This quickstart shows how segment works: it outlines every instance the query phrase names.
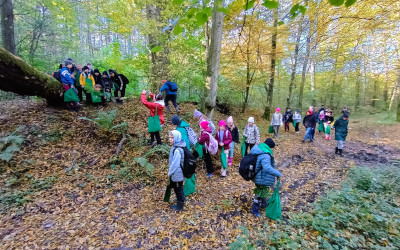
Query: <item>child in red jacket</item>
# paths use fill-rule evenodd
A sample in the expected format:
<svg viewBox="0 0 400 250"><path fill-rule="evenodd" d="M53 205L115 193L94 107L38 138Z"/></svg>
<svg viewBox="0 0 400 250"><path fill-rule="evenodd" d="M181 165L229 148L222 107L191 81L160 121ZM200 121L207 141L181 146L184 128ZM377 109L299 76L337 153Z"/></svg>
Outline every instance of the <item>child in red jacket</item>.
<svg viewBox="0 0 400 250"><path fill-rule="evenodd" d="M223 120L222 119L219 123L219 129L216 134L215 137L219 144L219 150L220 148L222 153L222 147L224 150L225 155L226 153L226 162L228 162L228 157L230 148L230 144L232 141L232 137L230 132L226 128L226 122ZM221 170L221 175L222 177L226 177L226 172L227 170L222 167Z"/></svg>
<svg viewBox="0 0 400 250"><path fill-rule="evenodd" d="M147 101L146 94L147 90L143 90L141 97L142 102L146 107L150 109L150 116L153 117L155 116L156 108L157 106L157 114L160 118L160 123L161 127L162 127L164 123L164 119L163 112L165 106L163 98L161 94L156 94L156 95L150 92L149 92L152 99L153 97L153 102L151 102ZM155 137L159 146L162 142L161 141L160 132L158 131L156 132L150 132L151 138L151 139L150 145L153 145L154 141Z"/></svg>

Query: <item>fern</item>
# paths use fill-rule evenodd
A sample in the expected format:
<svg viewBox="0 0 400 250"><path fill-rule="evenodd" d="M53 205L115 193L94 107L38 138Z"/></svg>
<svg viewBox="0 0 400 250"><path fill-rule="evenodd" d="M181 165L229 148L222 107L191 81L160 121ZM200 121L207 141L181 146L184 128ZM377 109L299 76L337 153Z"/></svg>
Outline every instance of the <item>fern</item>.
<svg viewBox="0 0 400 250"><path fill-rule="evenodd" d="M101 111L97 114L96 118L92 119L85 117L81 117L78 119L82 120L86 120L96 124L98 126L103 129L107 131L111 130L113 127L113 123L115 118L117 114L117 110L115 109L108 112Z"/></svg>
<svg viewBox="0 0 400 250"><path fill-rule="evenodd" d="M22 143L23 143L25 139L24 136L18 134L22 129L24 127L20 126L11 134L5 137L0 138L0 159L7 162L10 161L16 152L20 151Z"/></svg>
<svg viewBox="0 0 400 250"><path fill-rule="evenodd" d="M142 168L143 166L147 173L148 173L152 175L154 174L154 166L150 163L148 162L146 158L142 157L137 157L139 158L134 158L134 161L138 163Z"/></svg>

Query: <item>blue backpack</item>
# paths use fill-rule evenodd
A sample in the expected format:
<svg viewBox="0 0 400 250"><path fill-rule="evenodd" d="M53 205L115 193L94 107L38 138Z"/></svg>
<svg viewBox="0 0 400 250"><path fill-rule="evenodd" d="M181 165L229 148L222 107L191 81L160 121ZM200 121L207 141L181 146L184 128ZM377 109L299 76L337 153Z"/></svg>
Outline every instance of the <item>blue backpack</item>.
<svg viewBox="0 0 400 250"><path fill-rule="evenodd" d="M169 81L165 83L169 86L168 87L169 92L177 92L178 88L177 84L173 82L169 82Z"/></svg>

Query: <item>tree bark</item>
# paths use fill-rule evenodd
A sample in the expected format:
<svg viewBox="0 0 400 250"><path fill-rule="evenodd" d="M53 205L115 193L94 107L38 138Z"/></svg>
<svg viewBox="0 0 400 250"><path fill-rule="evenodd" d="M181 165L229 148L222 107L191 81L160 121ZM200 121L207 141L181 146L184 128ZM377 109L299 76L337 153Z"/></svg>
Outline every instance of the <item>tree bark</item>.
<svg viewBox="0 0 400 250"><path fill-rule="evenodd" d="M15 55L16 54L16 50L14 32L14 20L13 5L12 0L3 0L2 2L1 9L1 13L2 35L4 48L10 52Z"/></svg>
<svg viewBox="0 0 400 250"><path fill-rule="evenodd" d="M277 39L278 13L278 9L274 9L273 12L273 17L274 21L273 26L273 32L271 42L271 59L270 74L269 85L265 84L265 87L267 91L267 104L265 108L263 117L267 120L270 118L272 105L273 95L273 91L275 79L275 75L276 61L277 54L276 50L277 44Z"/></svg>
<svg viewBox="0 0 400 250"><path fill-rule="evenodd" d="M16 93L16 94L42 97L46 99L48 104L54 106L58 106L63 104L63 87L59 82L50 76L39 71L20 58L13 55L2 47L0 47L0 89L4 91L8 91Z"/></svg>
<svg viewBox="0 0 400 250"><path fill-rule="evenodd" d="M361 101L361 67L361 58L358 64L357 63L356 76L356 93L355 107L355 111L357 111L360 105Z"/></svg>
<svg viewBox="0 0 400 250"><path fill-rule="evenodd" d="M207 61L207 65L206 86L207 95L205 104L207 110L211 110L215 107L216 103L217 92L218 86L218 79L220 63L220 57L222 42L223 26L223 22L224 14L219 9L223 7L222 1L215 1L214 4L212 18L211 39Z"/></svg>

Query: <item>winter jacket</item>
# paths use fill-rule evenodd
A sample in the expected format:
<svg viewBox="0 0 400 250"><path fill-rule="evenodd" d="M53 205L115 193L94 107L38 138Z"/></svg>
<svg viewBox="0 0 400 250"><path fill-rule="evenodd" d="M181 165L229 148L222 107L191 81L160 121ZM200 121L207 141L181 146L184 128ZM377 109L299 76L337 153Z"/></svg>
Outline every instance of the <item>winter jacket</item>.
<svg viewBox="0 0 400 250"><path fill-rule="evenodd" d="M180 132L183 140L186 142L186 147L189 149L187 150L191 150L189 138L186 128L186 127L190 127L189 124L182 120L180 123L180 125L176 127L176 130Z"/></svg>
<svg viewBox="0 0 400 250"><path fill-rule="evenodd" d="M151 117L155 116L156 106L157 108L157 115L159 115L160 119L160 124L163 125L165 121L164 119L163 112L164 106L163 101L155 102L151 102L147 101L145 92L141 96L142 103L148 108L150 109L150 115ZM153 98L154 97L154 93L150 96Z"/></svg>
<svg viewBox="0 0 400 250"><path fill-rule="evenodd" d="M116 89L119 89L120 91L126 88L126 86L129 82L129 80L122 74L114 73L114 77L111 77L112 82L115 83L116 87Z"/></svg>
<svg viewBox="0 0 400 250"><path fill-rule="evenodd" d="M316 125L316 124L320 122L319 115L318 113L313 113L313 116L315 120L314 128Z"/></svg>
<svg viewBox="0 0 400 250"><path fill-rule="evenodd" d="M322 121L325 123L332 123L334 121L334 117L330 116L325 116L324 120Z"/></svg>
<svg viewBox="0 0 400 250"><path fill-rule="evenodd" d="M96 85L95 84L95 81L93 77L90 73L88 74L87 74L84 72L82 72L80 76L80 80L79 81L81 86L85 87L89 87L90 86L86 86L86 80L87 78L92 81L92 86Z"/></svg>
<svg viewBox="0 0 400 250"><path fill-rule="evenodd" d="M293 117L292 111L288 111L284 113L283 118L283 122L293 122L292 115Z"/></svg>
<svg viewBox="0 0 400 250"><path fill-rule="evenodd" d="M64 84L70 85L74 85L74 81L71 77L71 72L69 68L65 67L63 68L62 69L60 73L61 75L61 82Z"/></svg>
<svg viewBox="0 0 400 250"><path fill-rule="evenodd" d="M102 78L100 74L98 76L94 75L93 76L93 77L95 81L94 81L96 85L101 85L103 88L102 79Z"/></svg>
<svg viewBox="0 0 400 250"><path fill-rule="evenodd" d="M303 125L307 128L314 128L316 124L316 120L314 116L315 115L306 115L303 120Z"/></svg>
<svg viewBox="0 0 400 250"><path fill-rule="evenodd" d="M271 124L271 125L276 126L282 126L283 124L283 118L281 113L276 113L276 112L272 115Z"/></svg>
<svg viewBox="0 0 400 250"><path fill-rule="evenodd" d="M343 119L342 115L338 120L336 120L333 127L335 130L335 140L345 141L348 133L348 124L349 120L343 120Z"/></svg>
<svg viewBox="0 0 400 250"><path fill-rule="evenodd" d="M249 144L256 144L256 145L260 144L260 133L258 128L254 123L252 126L246 125L245 129L244 130L244 136L246 137L245 142Z"/></svg>
<svg viewBox="0 0 400 250"><path fill-rule="evenodd" d="M180 141L181 142L175 143L170 152L169 159L169 169L168 176L171 176L171 180L174 182L182 182L184 179L184 177L182 169L184 158L184 153L182 148L186 147L186 143L184 139Z"/></svg>
<svg viewBox="0 0 400 250"><path fill-rule="evenodd" d="M79 71L78 69L76 69L73 74L74 74L75 77L74 82L74 86L76 87L80 86L80 76L82 72L83 71Z"/></svg>
<svg viewBox="0 0 400 250"><path fill-rule="evenodd" d="M226 129L223 134L222 142L224 143L224 150L229 150L230 148L230 144L232 141L232 137L230 131ZM220 133L220 129L216 132L215 138L218 142L219 149L223 149L222 148L219 144L221 142Z"/></svg>
<svg viewBox="0 0 400 250"><path fill-rule="evenodd" d="M177 90L178 88L177 84L174 82L166 81L168 82L165 82L160 90L160 92L166 91L166 94L171 95L177 95L177 91L174 92L169 91L169 86L171 86L171 89L175 89Z"/></svg>
<svg viewBox="0 0 400 250"><path fill-rule="evenodd" d="M230 132L232 137L232 141L236 143L239 143L239 131L237 127L235 126L234 125L233 129L232 129L228 127L227 128Z"/></svg>
<svg viewBox="0 0 400 250"><path fill-rule="evenodd" d="M112 90L113 88L113 83L111 79L111 78L106 77L102 77L102 84L103 90L107 89Z"/></svg>
<svg viewBox="0 0 400 250"><path fill-rule="evenodd" d="M256 145L251 149L250 153L253 154L259 154L258 158L257 159L256 169L255 170L257 174L253 181L258 185L270 186L274 186L275 182L275 177L281 177L281 173L277 170L276 171L275 166L274 157L270 155L270 154L263 151Z"/></svg>
<svg viewBox="0 0 400 250"><path fill-rule="evenodd" d="M198 140L199 144L204 145L209 145L209 143L210 139L208 134L207 133L211 134L212 132L212 130L209 126L206 130L202 131L199 139Z"/></svg>
<svg viewBox="0 0 400 250"><path fill-rule="evenodd" d="M294 114L293 116L293 120L297 122L297 123L301 123L302 119L302 118L301 114Z"/></svg>

